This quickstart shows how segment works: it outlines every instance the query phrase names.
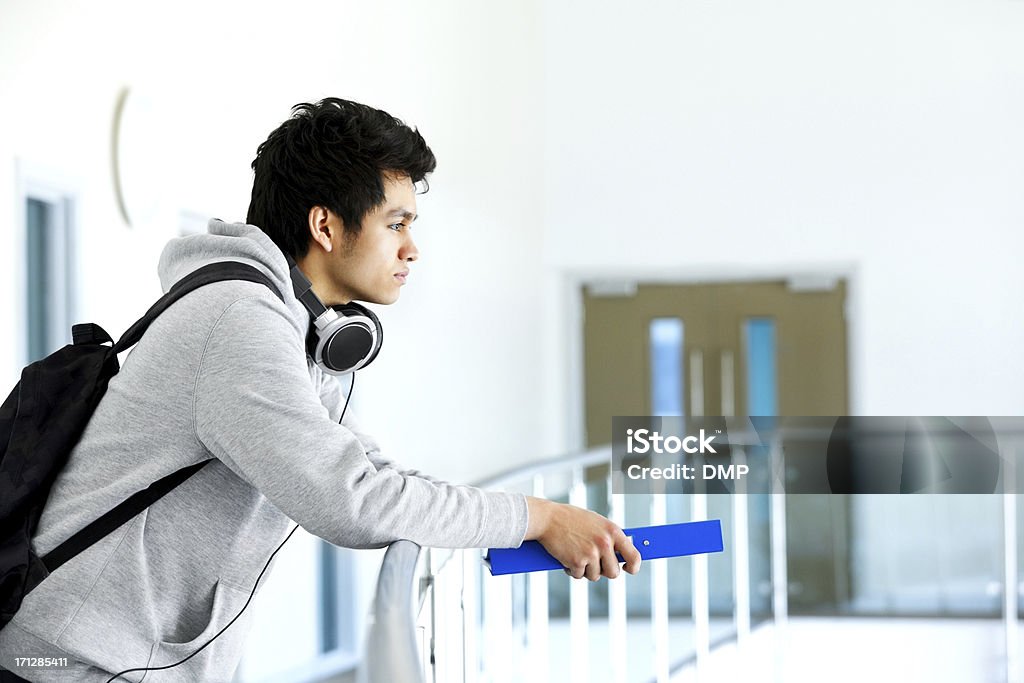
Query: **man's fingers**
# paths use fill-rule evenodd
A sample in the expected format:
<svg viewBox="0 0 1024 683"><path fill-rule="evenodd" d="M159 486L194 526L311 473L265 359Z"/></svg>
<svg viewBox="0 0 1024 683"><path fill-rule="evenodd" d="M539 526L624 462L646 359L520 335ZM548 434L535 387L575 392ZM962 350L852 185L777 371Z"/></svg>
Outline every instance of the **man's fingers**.
<svg viewBox="0 0 1024 683"><path fill-rule="evenodd" d="M602 575L609 579L613 579L617 578L620 572L619 569L619 562L613 549L609 549L608 551L602 554L600 563L601 567L601 575Z"/></svg>
<svg viewBox="0 0 1024 683"><path fill-rule="evenodd" d="M566 574L575 579L586 578L591 581L597 581L603 576L611 579L619 576L623 567L629 574L635 574L640 570L641 556L630 538L614 522L594 512L562 504L553 504L554 514L550 515L543 531L536 537L549 553L563 563Z"/></svg>
<svg viewBox="0 0 1024 683"><path fill-rule="evenodd" d="M631 574L636 574L640 568L642 558L640 553L634 545L631 538L624 535L619 544L617 544L616 549L625 562L624 570Z"/></svg>

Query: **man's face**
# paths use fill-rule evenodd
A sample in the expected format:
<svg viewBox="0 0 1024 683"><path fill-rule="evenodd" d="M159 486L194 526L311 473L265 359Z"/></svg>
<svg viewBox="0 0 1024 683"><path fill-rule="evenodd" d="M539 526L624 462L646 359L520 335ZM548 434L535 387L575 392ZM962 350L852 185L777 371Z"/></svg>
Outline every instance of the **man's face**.
<svg viewBox="0 0 1024 683"><path fill-rule="evenodd" d="M384 174L385 201L363 217L361 232L355 235L345 232L341 233L332 253L330 273L333 289L345 301L356 300L380 304L392 304L399 298L399 290L405 283L410 263L419 257L411 235L411 225L417 216L414 184L409 177Z"/></svg>

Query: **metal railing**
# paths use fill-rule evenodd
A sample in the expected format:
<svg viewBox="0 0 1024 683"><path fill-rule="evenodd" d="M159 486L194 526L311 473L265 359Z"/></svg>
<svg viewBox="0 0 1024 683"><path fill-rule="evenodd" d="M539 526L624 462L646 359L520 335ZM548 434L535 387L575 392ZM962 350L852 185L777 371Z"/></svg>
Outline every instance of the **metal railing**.
<svg viewBox="0 0 1024 683"><path fill-rule="evenodd" d="M390 546L382 566L358 679L363 683L398 681L417 683L523 680L526 676L538 683L547 680L553 620L549 618L549 573L491 577L483 566L481 550L421 549L409 541L400 541ZM610 447L603 447L569 458L558 458L517 468L477 484L491 490L514 490L540 497L561 498L571 504L598 510L623 527L625 514L625 495L611 493ZM593 616L590 604L590 582L565 580L569 585L568 650L559 656L573 664L566 672L566 681L591 681L590 671ZM680 663L672 660L669 647L668 572L665 562L650 563L649 603L651 607L647 629L653 645L651 678L664 682ZM692 556L694 651L687 659L699 670L710 652L707 556ZM622 579L607 583L607 624L602 626L602 640L625 643L629 627L638 620L627 615L626 582ZM627 653L625 647L610 647L607 679L627 681ZM649 524L667 523L666 496L653 495L649 497ZM604 478L605 501L588 501L587 473L594 484L596 468L604 468L596 479ZM691 521L707 518L706 495L689 496ZM746 574L739 573L738 605L750 605ZM741 630L750 632L750 611L739 623ZM744 496L731 496L735 506L745 505ZM522 661L532 668L528 671L515 670ZM565 640L565 624L558 620L559 631ZM746 538L726 539L727 547ZM744 634L732 632L729 636L742 638ZM784 506L772 511L784 515Z"/></svg>
<svg viewBox="0 0 1024 683"><path fill-rule="evenodd" d="M421 594L414 591L415 576L421 548L410 541L399 541L389 545L382 563L368 626L367 646L360 666L359 681L422 681L423 670L415 625L421 604L419 599Z"/></svg>
<svg viewBox="0 0 1024 683"><path fill-rule="evenodd" d="M732 643L733 655L742 668L757 618L767 619L776 643L786 645L789 616L789 587L786 547L786 497L781 482L772 480L766 496L731 495L723 498L697 492L686 496L647 495L643 497L648 524L707 519L711 497L715 516L721 517L731 575L731 618L726 628L714 628L710 615L709 584L722 579L709 580L707 555L690 556L691 602L686 613L688 648L672 636L669 602L669 561L653 561L646 566L649 582L644 586L631 577L602 583L608 608L597 613L591 600L595 584L545 572L493 577L484 569L481 550L422 549L406 540L391 545L382 566L358 680L363 683L406 682L410 683L532 681L651 680L663 683L685 668L697 680L706 680L712 644ZM520 467L478 484L483 488L516 491L595 509L624 527L626 496L613 493L609 446L568 458L560 458ZM1019 680L1017 507L1020 467L1015 465L1021 439L1005 443L1000 499L1003 520L999 541L1003 551L1001 616L1004 633L1006 680ZM751 548L762 548L762 560L768 562L771 591L756 615L752 607ZM753 675L787 681L787 646L779 646ZM786 473L781 435L770 444L767 465L772 472ZM750 527L748 506L762 504L761 514L767 516L767 527ZM549 596L568 588L568 607L549 604ZM627 591L631 611L637 601L649 604L649 614L627 614ZM733 462L742 464L753 451L734 445ZM634 630L643 632L643 648L626 647ZM604 500L588 497L588 485L605 493ZM631 526L636 526L636 495L631 495ZM670 499L676 507L684 500L687 510L669 510ZM567 663L560 672L550 664L558 659ZM742 482L733 493L745 493Z"/></svg>

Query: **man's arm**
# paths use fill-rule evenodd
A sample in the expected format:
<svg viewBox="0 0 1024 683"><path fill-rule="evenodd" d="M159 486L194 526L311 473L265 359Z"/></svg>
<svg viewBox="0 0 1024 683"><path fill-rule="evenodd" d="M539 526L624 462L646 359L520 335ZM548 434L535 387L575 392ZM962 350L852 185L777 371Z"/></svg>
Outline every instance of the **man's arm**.
<svg viewBox="0 0 1024 683"><path fill-rule="evenodd" d="M601 576L615 578L618 574L619 564L613 553L619 552L626 561L625 570L634 575L639 569L641 559L639 553L618 526L598 514L579 508L528 496L529 526L524 540L539 540L551 554L565 565L569 574L575 578L595 580ZM386 467L394 468L403 474L423 478L435 482L440 481L419 471L402 468L393 461L383 457L375 439L361 429L349 405L342 424L350 429L366 449L367 456L379 470ZM342 381L318 371L320 379L319 396L333 419L337 420L344 408L345 396L340 386Z"/></svg>
<svg viewBox="0 0 1024 683"><path fill-rule="evenodd" d="M238 300L224 311L208 337L198 369L193 400L193 423L196 440L237 474L263 493L278 509L312 533L338 545L353 547L378 547L402 538L433 547L517 547L527 532L528 516L526 496L452 485L405 474L391 467L375 467L354 432L332 419L310 381L303 346L281 302L265 294Z"/></svg>

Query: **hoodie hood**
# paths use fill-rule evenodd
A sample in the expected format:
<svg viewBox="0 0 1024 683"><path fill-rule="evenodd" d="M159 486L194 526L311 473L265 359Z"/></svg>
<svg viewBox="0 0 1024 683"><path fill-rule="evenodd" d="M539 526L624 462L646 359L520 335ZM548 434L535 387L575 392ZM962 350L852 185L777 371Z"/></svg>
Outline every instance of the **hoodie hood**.
<svg viewBox="0 0 1024 683"><path fill-rule="evenodd" d="M274 283L283 298L298 332L304 336L309 327L310 317L304 306L295 297L288 264L283 253L264 232L255 226L242 223L228 223L214 218L209 221L207 234L191 235L173 239L166 245L159 260L158 271L162 289L165 293L179 280L201 267L215 262L234 261L251 265L267 275Z"/></svg>

